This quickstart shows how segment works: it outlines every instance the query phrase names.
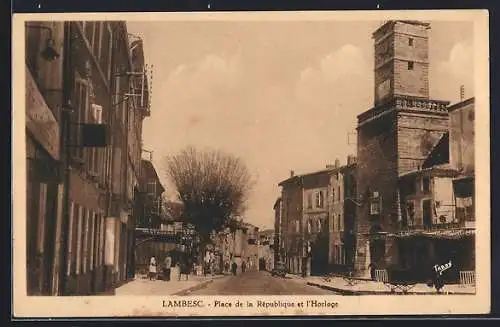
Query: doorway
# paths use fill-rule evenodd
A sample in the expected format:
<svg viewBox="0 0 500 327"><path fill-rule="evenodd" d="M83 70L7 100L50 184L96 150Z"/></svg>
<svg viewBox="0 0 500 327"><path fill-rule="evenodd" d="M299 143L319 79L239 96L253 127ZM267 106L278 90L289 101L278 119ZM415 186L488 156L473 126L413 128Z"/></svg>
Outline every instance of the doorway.
<svg viewBox="0 0 500 327"><path fill-rule="evenodd" d="M423 214L423 221L424 229L430 229L432 225L432 213L431 200L429 199L425 199L427 200L423 200L422 204Z"/></svg>

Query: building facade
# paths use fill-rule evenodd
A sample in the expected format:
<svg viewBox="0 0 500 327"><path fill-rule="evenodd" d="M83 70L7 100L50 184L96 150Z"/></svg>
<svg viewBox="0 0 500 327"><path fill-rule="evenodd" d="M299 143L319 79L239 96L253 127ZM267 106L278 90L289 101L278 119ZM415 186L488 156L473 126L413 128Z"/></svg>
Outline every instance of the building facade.
<svg viewBox="0 0 500 327"><path fill-rule="evenodd" d="M248 223L239 220L234 226L228 227L221 231L214 233L213 239L213 246L210 247L209 252L212 252L216 263L216 273L229 273L225 268L229 267L234 261L237 265L238 269L241 269L241 265L243 261L246 263L247 270L258 270L259 247L258 244L258 228Z"/></svg>
<svg viewBox="0 0 500 327"><path fill-rule="evenodd" d="M346 211L348 219L347 223L349 228L353 224L354 218L351 205L343 199L348 194L344 190L346 183L352 184L355 164L355 157L349 157L347 166L341 166L337 159L335 165L327 165L326 170L300 175L291 174L290 178L278 184L282 187L281 197L275 204L275 225L279 227L278 243L274 246L280 250L280 260L284 260L290 273L307 275L314 274L322 274L332 271L344 270L347 263L351 261L351 251L353 240L346 233Z"/></svg>
<svg viewBox="0 0 500 327"><path fill-rule="evenodd" d="M153 163L149 160L141 159L141 172L136 205L137 211L137 215L135 221L136 236L134 252L135 264L134 274L140 270L144 270L148 266L150 258L154 256L159 259L164 256L165 252L172 250L179 241L175 237L170 239L154 239L148 240L153 234L158 233L162 230L163 216L163 194L165 190L160 180ZM170 225L173 227L172 235L177 235L183 228L173 224ZM168 229L165 225L163 229Z"/></svg>
<svg viewBox="0 0 500 327"><path fill-rule="evenodd" d="M436 218L436 203L441 205L440 211L454 211L452 180L461 175L453 166L441 165L443 152L449 152L450 125L452 130L456 129L450 122L449 102L429 99L429 73L428 36L429 24L417 21L388 21L373 33L375 52L375 96L374 107L358 116L357 193L356 232L355 273L368 276L370 263L381 269L405 266L425 266L424 260L435 260L431 249L418 240L411 245L400 241L409 224L419 225L419 229L437 229L446 231L451 227L445 224L450 218ZM452 145L452 151L458 152L459 147ZM444 225L438 225L441 219ZM461 139L462 135L453 138Z"/></svg>
<svg viewBox="0 0 500 327"><path fill-rule="evenodd" d="M356 157L351 155L347 159L347 164L339 168L331 177L330 183L331 187L329 214L329 271L340 274L350 272L353 268L355 241L354 226L355 222L357 202L356 183Z"/></svg>
<svg viewBox="0 0 500 327"><path fill-rule="evenodd" d="M474 98L449 106L450 118L450 132L443 135L424 162L421 169L406 173L399 178L399 186L401 197L401 217L400 230L396 236L398 240L399 261L391 263L416 272L415 279L426 280L425 271L420 273L419 268L452 262L452 267L445 275L446 280L457 283L460 278L460 271L475 271L475 251L474 168L473 124L474 118Z"/></svg>
<svg viewBox="0 0 500 327"><path fill-rule="evenodd" d="M275 230L264 230L259 232L259 254L258 252L259 264L258 269L261 270L270 271L274 268L275 256L274 246Z"/></svg>
<svg viewBox="0 0 500 327"><path fill-rule="evenodd" d="M283 213L282 206L282 201L281 197L278 197L273 207L274 213L274 233L275 231L274 239L274 256L275 254L274 262L285 262L285 248L284 246L285 242L283 230L286 230L285 222L284 222L282 214Z"/></svg>
<svg viewBox="0 0 500 327"><path fill-rule="evenodd" d="M63 62L61 58L65 52L64 44L66 29L65 23L60 22L28 22L25 27L25 38L26 64L25 68L26 100L26 170L27 184L26 190L27 248L26 258L27 272L27 295L49 295L58 293L59 263L56 259L58 255L58 250L56 244L56 235L60 236L60 231L63 213L64 189L64 180L60 166L64 160L61 139L64 124L62 110L65 100L64 93ZM50 56L49 49L53 50L54 54Z"/></svg>
<svg viewBox="0 0 500 327"><path fill-rule="evenodd" d="M28 233L36 235L35 240L28 236L28 294L88 295L102 292L113 287L126 279L128 248L127 226L132 215L133 199L130 190L137 184L128 172L133 164L123 154L129 152L134 159L139 151L141 131L134 135L126 132L131 113L143 117L141 108L127 100L117 103L116 95L135 93L130 90L131 77L123 79L123 91L118 88L117 77L133 70L125 22L97 21L73 22L27 22L26 29L27 146L27 207ZM142 118L138 118L134 124L142 125Z"/></svg>

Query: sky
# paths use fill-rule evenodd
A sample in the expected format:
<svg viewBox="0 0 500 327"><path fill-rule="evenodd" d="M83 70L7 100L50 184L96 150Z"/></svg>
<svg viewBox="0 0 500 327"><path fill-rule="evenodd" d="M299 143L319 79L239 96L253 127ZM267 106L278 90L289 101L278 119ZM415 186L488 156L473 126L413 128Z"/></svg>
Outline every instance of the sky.
<svg viewBox="0 0 500 327"><path fill-rule="evenodd" d="M346 162L347 155L356 153L355 144L348 140L348 134L355 133L356 116L373 106L374 85L372 32L381 25L381 21L203 21L181 21L127 22L128 32L143 38L146 62L153 66L151 116L145 119L143 126L143 148L153 151L153 162L170 198L175 197L175 190L165 173L164 156L176 154L188 145L203 148L221 149L241 158L249 168L256 182L249 199L245 220L261 228L273 228L274 217L273 204L280 193L279 182L289 177L291 169L300 174L322 169L339 158L341 165ZM464 85L466 98L473 96L473 24L468 22L432 21L429 33L430 87L430 98L455 103L459 101L460 85Z"/></svg>

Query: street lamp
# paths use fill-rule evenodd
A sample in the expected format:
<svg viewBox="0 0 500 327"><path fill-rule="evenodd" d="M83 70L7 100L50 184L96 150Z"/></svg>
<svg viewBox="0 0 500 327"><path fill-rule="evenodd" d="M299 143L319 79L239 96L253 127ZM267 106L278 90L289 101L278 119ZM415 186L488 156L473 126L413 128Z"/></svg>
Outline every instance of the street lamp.
<svg viewBox="0 0 500 327"><path fill-rule="evenodd" d="M59 58L60 54L54 49L55 43L53 39L53 32L52 28L46 26L40 25L36 25L28 24L27 23L26 28L30 28L46 30L49 32L49 36L47 40L46 41L46 46L44 49L41 53L41 55L44 59L48 61L52 61Z"/></svg>

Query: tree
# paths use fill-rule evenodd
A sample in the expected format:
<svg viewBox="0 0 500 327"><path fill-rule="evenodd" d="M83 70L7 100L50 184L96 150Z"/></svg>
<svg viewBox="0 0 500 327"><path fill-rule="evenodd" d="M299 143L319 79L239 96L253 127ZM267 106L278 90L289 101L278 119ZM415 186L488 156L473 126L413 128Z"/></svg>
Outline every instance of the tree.
<svg viewBox="0 0 500 327"><path fill-rule="evenodd" d="M169 177L177 190L179 198L184 203L184 220L194 225L203 243L209 242L210 233L214 230L218 231L227 227L234 226L236 217L242 214L245 210L245 204L249 193L253 185L253 180L246 166L241 159L230 154L225 153L219 150L198 150L192 147L188 147L175 155L166 157L166 169Z"/></svg>

